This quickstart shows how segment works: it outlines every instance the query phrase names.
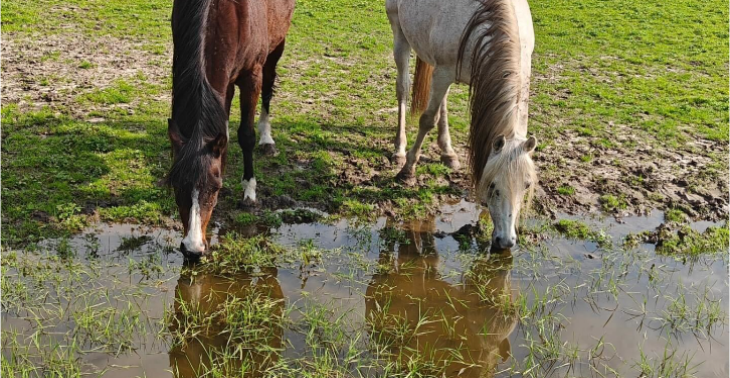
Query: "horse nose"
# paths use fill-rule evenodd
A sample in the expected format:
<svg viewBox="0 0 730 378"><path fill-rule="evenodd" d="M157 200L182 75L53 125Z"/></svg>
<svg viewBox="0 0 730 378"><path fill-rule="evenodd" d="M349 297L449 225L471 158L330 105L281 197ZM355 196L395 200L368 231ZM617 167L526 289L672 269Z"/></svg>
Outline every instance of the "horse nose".
<svg viewBox="0 0 730 378"><path fill-rule="evenodd" d="M509 249L515 246L516 242L516 237L505 238L501 237L497 237L495 240L496 247L497 246L502 249Z"/></svg>
<svg viewBox="0 0 730 378"><path fill-rule="evenodd" d="M185 243L181 243L180 245L180 249L185 259L194 260L198 260L201 258L205 251L205 247L203 246L202 248L195 250L188 249L185 245Z"/></svg>

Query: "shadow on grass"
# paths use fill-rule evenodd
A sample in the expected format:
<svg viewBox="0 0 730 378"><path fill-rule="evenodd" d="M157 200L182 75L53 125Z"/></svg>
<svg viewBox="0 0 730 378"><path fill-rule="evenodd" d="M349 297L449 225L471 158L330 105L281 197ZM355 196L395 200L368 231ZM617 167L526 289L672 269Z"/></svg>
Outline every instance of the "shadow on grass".
<svg viewBox="0 0 730 378"><path fill-rule="evenodd" d="M97 119L95 123L55 115L49 110L21 114L11 105L3 109L2 179L3 209L2 215L4 242L11 245L23 245L34 242L45 236L61 236L82 230L90 220L137 222L161 226L170 225L177 212L172 192L155 184L167 173L171 158L164 119L152 119L148 116L131 116L124 119ZM420 187L403 187L393 181L394 169L390 164L390 142L383 138L385 128L354 124L348 125L322 124L306 116L286 118L273 126L280 153L277 157L255 156L256 174L259 185L259 197L288 196L298 202L305 202L330 212L348 212L353 206L370 209L381 203L414 200L429 200L434 194L456 192L442 183ZM220 199L215 216L219 219L237 207L240 197L239 179L243 171L241 152L234 138L230 147L224 194ZM231 125L231 134L235 135L238 123Z"/></svg>

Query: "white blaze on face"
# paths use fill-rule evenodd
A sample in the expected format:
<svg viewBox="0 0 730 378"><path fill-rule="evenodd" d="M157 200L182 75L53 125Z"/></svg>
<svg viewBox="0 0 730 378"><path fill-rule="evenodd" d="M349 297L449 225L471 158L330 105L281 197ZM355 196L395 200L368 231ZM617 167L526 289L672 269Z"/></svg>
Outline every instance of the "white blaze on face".
<svg viewBox="0 0 730 378"><path fill-rule="evenodd" d="M199 191L195 188L192 193L192 205L189 214L188 232L182 242L187 251L201 253L205 251L205 245L203 241L203 236L201 216L199 201Z"/></svg>
<svg viewBox="0 0 730 378"><path fill-rule="evenodd" d="M258 129L260 134L260 140L259 145L271 144L275 144L275 143L271 135L271 127L270 123L269 116L265 109L262 109L258 125Z"/></svg>
<svg viewBox="0 0 730 378"><path fill-rule="evenodd" d="M509 245L513 245L516 240L516 221L519 211L519 204L515 204L514 198L511 198L511 193L506 192L506 188L497 185L495 189L499 191L499 195L494 195L488 203L491 217L492 217L494 227L493 236L493 241L501 240L499 247L504 247Z"/></svg>
<svg viewBox="0 0 730 378"><path fill-rule="evenodd" d="M255 202L256 200L256 181L255 177L253 177L249 180L242 180L242 185L244 192L244 200L249 199Z"/></svg>

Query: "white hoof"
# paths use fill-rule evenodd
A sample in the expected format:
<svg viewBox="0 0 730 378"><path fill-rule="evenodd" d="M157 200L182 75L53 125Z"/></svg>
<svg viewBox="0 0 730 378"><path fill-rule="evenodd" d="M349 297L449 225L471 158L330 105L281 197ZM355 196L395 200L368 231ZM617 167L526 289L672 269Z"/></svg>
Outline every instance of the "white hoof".
<svg viewBox="0 0 730 378"><path fill-rule="evenodd" d="M270 134L262 134L259 143L259 145L265 145L270 144L272 145L276 143L274 141Z"/></svg>
<svg viewBox="0 0 730 378"><path fill-rule="evenodd" d="M271 127L269 114L264 110L262 109L261 115L258 124L258 129L260 134L260 138L259 145L274 144L274 141L271 135Z"/></svg>
<svg viewBox="0 0 730 378"><path fill-rule="evenodd" d="M249 200L253 202L257 201L256 200L256 181L255 177L254 177L249 180L242 180L242 185L244 192L244 201Z"/></svg>

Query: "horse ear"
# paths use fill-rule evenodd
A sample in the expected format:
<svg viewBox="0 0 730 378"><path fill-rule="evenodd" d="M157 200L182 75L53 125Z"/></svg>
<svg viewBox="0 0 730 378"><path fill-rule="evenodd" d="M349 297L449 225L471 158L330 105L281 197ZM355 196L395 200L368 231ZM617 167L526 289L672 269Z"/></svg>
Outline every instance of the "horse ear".
<svg viewBox="0 0 730 378"><path fill-rule="evenodd" d="M209 142L208 145L213 154L218 157L224 152L227 147L228 140L228 136L224 133L219 133L216 138Z"/></svg>
<svg viewBox="0 0 730 378"><path fill-rule="evenodd" d="M173 120L169 118L168 121L168 136L171 142L173 150L176 155L185 143L182 136L179 131L176 124Z"/></svg>
<svg viewBox="0 0 730 378"><path fill-rule="evenodd" d="M537 142L536 141L536 137L532 136L526 140L523 145L523 151L526 153L532 153L536 147Z"/></svg>
<svg viewBox="0 0 730 378"><path fill-rule="evenodd" d="M501 135L495 139L492 147L493 153L499 153L505 145L506 139L504 135Z"/></svg>
<svg viewBox="0 0 730 378"><path fill-rule="evenodd" d="M506 361L511 355L511 345L509 339L510 338L505 338L500 344L499 348L499 352L502 359L502 361Z"/></svg>

